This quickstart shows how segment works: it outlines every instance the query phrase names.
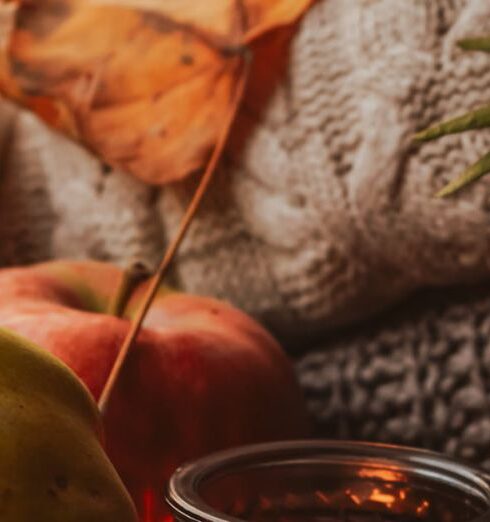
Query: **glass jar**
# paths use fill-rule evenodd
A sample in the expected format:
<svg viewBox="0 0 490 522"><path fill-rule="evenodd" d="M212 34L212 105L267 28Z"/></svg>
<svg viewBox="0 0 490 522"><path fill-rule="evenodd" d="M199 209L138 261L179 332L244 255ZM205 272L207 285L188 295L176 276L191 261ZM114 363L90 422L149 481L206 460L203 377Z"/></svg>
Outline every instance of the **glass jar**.
<svg viewBox="0 0 490 522"><path fill-rule="evenodd" d="M167 492L167 501L175 518L180 522L236 522L240 520L263 522L423 522L490 522L490 486L483 472L438 454L426 451L385 445L351 442L300 441L258 445L234 449L212 455L178 469L170 481Z"/></svg>

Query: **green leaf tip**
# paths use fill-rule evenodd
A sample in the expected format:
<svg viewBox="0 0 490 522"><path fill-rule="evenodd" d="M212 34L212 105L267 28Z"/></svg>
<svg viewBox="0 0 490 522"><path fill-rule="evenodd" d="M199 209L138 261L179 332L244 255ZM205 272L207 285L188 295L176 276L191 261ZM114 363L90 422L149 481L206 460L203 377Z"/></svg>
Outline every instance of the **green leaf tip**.
<svg viewBox="0 0 490 522"><path fill-rule="evenodd" d="M462 175L449 183L441 190L436 195L437 198L443 198L452 195L490 172L490 152L466 170Z"/></svg>
<svg viewBox="0 0 490 522"><path fill-rule="evenodd" d="M490 105L485 106L453 119L448 120L415 134L414 139L417 141L429 141L448 135L462 132L490 127Z"/></svg>
<svg viewBox="0 0 490 522"><path fill-rule="evenodd" d="M478 38L468 38L458 41L458 46L465 50L473 50L486 52L490 52L490 37L480 37Z"/></svg>
<svg viewBox="0 0 490 522"><path fill-rule="evenodd" d="M481 129L490 127L490 105L488 105L467 113L459 117L442 122L415 134L414 140L421 142L433 140L447 135L459 133L471 130ZM457 178L449 183L435 195L440 199L452 195L490 172L490 152L477 162L468 168ZM490 36L485 37L467 38L461 40L457 43L460 48L467 50L490 52Z"/></svg>

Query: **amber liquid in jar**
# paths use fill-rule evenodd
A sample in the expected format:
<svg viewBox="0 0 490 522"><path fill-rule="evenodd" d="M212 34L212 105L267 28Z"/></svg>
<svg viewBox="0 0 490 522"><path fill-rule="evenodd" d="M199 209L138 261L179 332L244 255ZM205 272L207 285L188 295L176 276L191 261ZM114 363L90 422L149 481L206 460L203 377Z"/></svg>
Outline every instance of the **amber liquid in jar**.
<svg viewBox="0 0 490 522"><path fill-rule="evenodd" d="M310 471L309 477L299 477L292 482L290 471L286 491L283 490L285 469L276 472L272 470L262 475L260 479L251 470L248 484L244 484L247 473L236 476L226 476L226 483L215 482L203 492L203 497L212 508L235 518L257 522L418 522L425 521L456 522L471 521L481 513L478 504L461 498L450 486L434 489L430 481L412 478L409 482L396 480L398 473L388 470L359 470L360 476L344 476L341 469L333 470L335 477L316 476ZM233 502L227 502L222 494L227 488L234 488ZM376 475L367 478L366 474ZM381 476L392 478L387 480Z"/></svg>
<svg viewBox="0 0 490 522"><path fill-rule="evenodd" d="M196 478L176 485L187 495L180 506L170 503L179 522L233 522L238 520L259 522L490 522L490 487L477 471L438 455L401 448L371 446L352 443L307 443L304 448L288 443L283 450L272 445L273 450L269 455L264 447L248 451L247 458L232 456L192 470L187 478ZM253 451L260 453L253 458Z"/></svg>

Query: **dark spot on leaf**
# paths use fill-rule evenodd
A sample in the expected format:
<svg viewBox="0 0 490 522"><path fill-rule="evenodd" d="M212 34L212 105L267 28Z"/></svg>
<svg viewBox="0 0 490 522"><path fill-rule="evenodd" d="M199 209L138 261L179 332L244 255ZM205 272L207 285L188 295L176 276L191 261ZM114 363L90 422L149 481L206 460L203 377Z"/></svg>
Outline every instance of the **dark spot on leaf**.
<svg viewBox="0 0 490 522"><path fill-rule="evenodd" d="M107 176L108 175L112 173L112 168L109 164L105 163L102 163L101 166L101 170L102 174Z"/></svg>
<svg viewBox="0 0 490 522"><path fill-rule="evenodd" d="M43 37L48 35L54 31L60 23L66 19L70 13L69 3L63 0L46 0L42 2L25 2L17 12L16 18L17 28L30 32L39 37Z"/></svg>
<svg viewBox="0 0 490 522"><path fill-rule="evenodd" d="M187 54L183 54L182 56L181 54L180 60L182 64L188 66L192 66L194 63L194 57L191 55Z"/></svg>
<svg viewBox="0 0 490 522"><path fill-rule="evenodd" d="M58 493L56 489L52 487L49 487L47 491L48 496L52 498L56 498L58 497Z"/></svg>
<svg viewBox="0 0 490 522"><path fill-rule="evenodd" d="M10 67L13 73L19 80L25 94L31 96L37 96L42 94L39 85L43 83L44 79L39 71L31 70L27 64L12 57L10 59Z"/></svg>

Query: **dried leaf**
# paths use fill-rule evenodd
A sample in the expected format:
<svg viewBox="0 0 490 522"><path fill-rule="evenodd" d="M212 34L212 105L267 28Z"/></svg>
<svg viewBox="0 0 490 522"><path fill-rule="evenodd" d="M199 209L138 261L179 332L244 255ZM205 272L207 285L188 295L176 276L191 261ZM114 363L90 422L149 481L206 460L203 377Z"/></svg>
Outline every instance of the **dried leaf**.
<svg viewBox="0 0 490 522"><path fill-rule="evenodd" d="M262 47L263 36L273 30L293 24L311 4L311 0L134 0L21 0L16 13L14 28L5 60L0 60L0 88L7 94L34 110L49 123L83 143L113 166L123 168L149 183L159 184L180 179L205 165L219 137L246 69L245 63ZM283 45L284 39L271 39L271 45ZM8 71L1 70L4 63L9 64ZM278 55L278 48L266 51Z"/></svg>

